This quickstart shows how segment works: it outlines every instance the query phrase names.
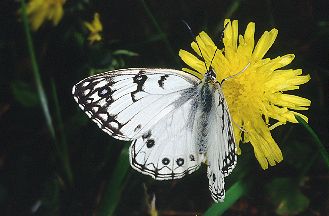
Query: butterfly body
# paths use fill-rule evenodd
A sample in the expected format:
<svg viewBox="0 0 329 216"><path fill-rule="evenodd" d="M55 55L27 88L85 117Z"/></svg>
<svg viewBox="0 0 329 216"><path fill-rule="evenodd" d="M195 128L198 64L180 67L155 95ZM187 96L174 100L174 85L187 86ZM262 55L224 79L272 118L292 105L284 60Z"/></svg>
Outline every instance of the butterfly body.
<svg viewBox="0 0 329 216"><path fill-rule="evenodd" d="M223 201L225 196L224 183L224 177L230 174L236 164L235 144L229 111L219 83L216 80L216 76L212 68L207 72L202 80L192 75L178 70L164 69L129 68L131 69L116 70L92 76L81 81L74 86L72 92L81 109L104 131L115 138L122 140L132 140L129 152L130 162L133 168L158 180L178 179L197 170L203 161L207 163L208 169L209 188L215 201Z"/></svg>

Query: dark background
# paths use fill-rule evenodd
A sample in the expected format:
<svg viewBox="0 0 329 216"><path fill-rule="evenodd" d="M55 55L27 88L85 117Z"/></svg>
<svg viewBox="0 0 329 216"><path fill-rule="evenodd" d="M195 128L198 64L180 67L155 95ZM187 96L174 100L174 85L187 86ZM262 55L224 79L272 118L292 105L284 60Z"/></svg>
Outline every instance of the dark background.
<svg viewBox="0 0 329 216"><path fill-rule="evenodd" d="M297 56L289 68L302 68L304 74L311 74L311 81L292 93L312 100L310 111L302 112L309 117L309 124L319 136L323 144L328 144L328 125L329 25L328 12L329 4L327 0L227 1L190 1L184 0L168 1L68 0L64 5L64 16L58 26L54 27L48 22L32 34L36 56L56 133L57 141L52 140L37 94L22 21L19 12L20 1L1 1L0 6L0 65L1 69L0 84L0 215L99 215L106 199L116 192L115 202L109 202L114 206L116 215L147 215L149 201L155 193L157 209L161 215L200 215L213 204L209 193L205 166L195 173L180 180L157 182L129 168L127 172L123 171L128 162L128 156L122 157L129 143L120 143L104 133L84 115L72 98L71 89L75 83L94 72L124 67L162 67L179 69L184 66L178 55L179 49L191 50L190 44L193 39L181 20L187 21L196 35L204 29L218 44L218 33L223 27L223 20L227 18L239 20L239 32L243 33L248 22L256 22L256 41L266 29L278 28L279 35L266 57L273 58L277 56L292 53ZM237 168L227 181L226 190L236 182L248 183L248 191L226 211L223 215L275 215L282 201L288 200L288 215L327 215L329 208L328 184L329 180L328 168L318 153L318 148L311 136L301 125L288 124L275 129L272 134L283 152L284 162L263 172L254 156L251 144L242 145L243 154L239 159ZM86 40L88 33L81 22L91 20L94 13L99 11L104 30L102 42L91 45ZM118 188L106 190L116 179L120 179ZM128 54L115 55L116 50L126 50ZM297 188L289 192L290 183ZM69 164L69 171L65 170L63 164ZM70 181L67 172L73 175ZM303 204L306 198L309 204ZM118 173L124 177L117 177Z"/></svg>

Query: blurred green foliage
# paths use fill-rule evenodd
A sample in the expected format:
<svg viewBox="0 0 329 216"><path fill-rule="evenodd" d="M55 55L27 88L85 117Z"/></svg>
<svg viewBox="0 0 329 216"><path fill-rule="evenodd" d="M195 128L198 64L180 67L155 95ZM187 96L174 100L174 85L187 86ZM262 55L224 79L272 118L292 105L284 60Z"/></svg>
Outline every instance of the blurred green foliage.
<svg viewBox="0 0 329 216"><path fill-rule="evenodd" d="M308 206L310 201L299 189L300 185L294 179L290 178L284 178L274 178L271 182L267 184L267 190L271 201L276 208L276 213L279 215L295 215L305 210Z"/></svg>
<svg viewBox="0 0 329 216"><path fill-rule="evenodd" d="M328 126L329 19L327 11L329 4L327 0L275 1L268 0L244 1L240 0L230 1L199 0L195 1L132 1L76 0L64 2L64 17L56 27L45 22L37 32L31 32L24 15L17 12L23 5L16 1L2 1L1 6L0 59L1 63L0 122L0 215L149 215L150 197L156 196L156 207L159 215L325 215L329 212L328 161ZM131 67L162 67L179 69L183 66L178 56L179 48L189 49L192 37L180 20L187 20L195 33L205 30L216 40L225 18L238 19L242 30L250 20L256 22L256 39L264 31L276 27L279 31L278 39L267 55L273 57L293 52L297 57L291 67L298 68L311 75L311 81L300 89L299 94L312 100L311 110L305 112L309 119L309 125L299 119L303 126L290 124L274 129L273 135L283 151L284 161L264 172L258 165L250 145L243 144L237 167L226 182L227 197L224 203L214 204L209 193L205 167L179 180L158 182L131 169L129 165L127 149L129 144L114 139L104 133L84 115L72 98L71 89L76 82L89 75L118 68ZM103 25L102 42L91 44L87 41L88 33L82 22L90 20L95 12L99 13Z"/></svg>

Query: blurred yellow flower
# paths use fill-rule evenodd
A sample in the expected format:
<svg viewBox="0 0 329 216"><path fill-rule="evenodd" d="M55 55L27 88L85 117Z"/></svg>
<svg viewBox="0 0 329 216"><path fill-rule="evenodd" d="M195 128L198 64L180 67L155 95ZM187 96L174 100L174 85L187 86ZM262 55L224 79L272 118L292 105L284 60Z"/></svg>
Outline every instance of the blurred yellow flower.
<svg viewBox="0 0 329 216"><path fill-rule="evenodd" d="M299 85L306 83L310 80L310 75L302 75L302 69L279 69L291 63L295 56L293 54L289 54L272 59L268 58L263 58L276 39L278 33L278 29L273 29L264 33L256 44L254 40L255 27L255 23L249 23L245 31L244 36L238 34L238 21L225 20L223 25L227 24L223 37L224 49L217 51L212 62L212 66L216 73L219 82L228 77L233 76L223 82L221 86L225 96L233 122L235 138L238 145L241 140L243 143L250 142L253 146L255 155L260 164L263 169L267 169L269 163L272 167L283 159L282 152L272 137L270 131L276 127L287 122L298 123L293 115L298 115L307 121L307 117L293 110L307 110L311 103L310 100L298 96L282 93L285 91L299 89ZM206 71L204 62L192 54L184 50L180 50L179 54L183 61L195 71L183 67L183 70L197 76L201 79ZM195 39L200 47L205 62L209 65L217 48L215 44L205 32L201 32ZM200 51L196 43L192 42L191 46L196 53L201 57ZM241 127L246 131L242 133L239 127ZM241 150L238 146L238 154L241 154ZM245 68L244 72L238 73ZM275 123L271 124L274 119Z"/></svg>
<svg viewBox="0 0 329 216"><path fill-rule="evenodd" d="M100 20L100 15L97 13L95 13L94 16L94 18L92 22L84 22L85 27L90 31L90 33L88 37L88 39L90 42L90 44L95 43L93 42L100 41L102 39L102 35L101 37L100 32L102 32L103 28L102 24Z"/></svg>
<svg viewBox="0 0 329 216"><path fill-rule="evenodd" d="M38 30L43 23L47 20L52 21L53 25L57 25L61 19L63 15L63 6L65 2L65 0L29 0L26 10L28 15L31 26L34 31Z"/></svg>

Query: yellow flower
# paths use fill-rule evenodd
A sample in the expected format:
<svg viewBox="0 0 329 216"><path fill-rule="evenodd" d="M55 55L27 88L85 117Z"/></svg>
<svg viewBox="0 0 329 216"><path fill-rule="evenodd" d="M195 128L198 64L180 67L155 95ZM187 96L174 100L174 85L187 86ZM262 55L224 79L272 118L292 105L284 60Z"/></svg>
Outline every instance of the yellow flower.
<svg viewBox="0 0 329 216"><path fill-rule="evenodd" d="M95 12L93 21L89 23L90 22L84 22L85 27L90 31L90 33L88 37L88 39L90 42L90 44L95 43L93 42L100 41L102 38L101 34L100 36L100 31L101 33L103 29L102 24L99 17L100 17L98 13L96 13Z"/></svg>
<svg viewBox="0 0 329 216"><path fill-rule="evenodd" d="M276 127L287 122L298 123L293 115L298 115L307 121L307 117L293 110L307 110L311 103L310 100L298 96L282 93L285 91L298 89L300 85L310 81L310 75L302 75L302 69L279 69L291 63L295 56L293 54L289 54L272 59L268 58L263 58L276 39L278 33L278 29L273 29L264 33L256 44L254 40L255 23L249 23L245 31L244 36L238 34L238 21L225 20L223 25L227 24L223 37L224 50L217 50L215 57L216 45L205 32L201 32L196 39L208 68L213 57L212 66L216 73L219 82L228 77L231 77L224 81L221 86L228 104L230 113L233 120L234 133L237 144L241 141L245 143L250 142L253 146L255 155L260 164L263 169L267 169L269 163L272 167L277 163L283 160L282 152L272 137L270 131ZM197 76L202 79L206 71L204 62L192 54L184 50L180 50L179 54L183 61L194 70L183 68L183 70ZM191 45L194 51L201 57L200 50L194 41ZM241 154L241 150L238 145L238 154ZM242 133L239 127L241 127L246 131ZM243 73L238 73L244 69ZM273 120L275 123L271 124Z"/></svg>
<svg viewBox="0 0 329 216"><path fill-rule="evenodd" d="M57 25L61 19L63 15L63 6L65 2L65 0L30 0L27 5L27 14L33 30L35 31L38 30L41 25L47 20L48 20L52 21L53 25Z"/></svg>

